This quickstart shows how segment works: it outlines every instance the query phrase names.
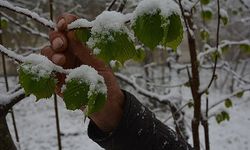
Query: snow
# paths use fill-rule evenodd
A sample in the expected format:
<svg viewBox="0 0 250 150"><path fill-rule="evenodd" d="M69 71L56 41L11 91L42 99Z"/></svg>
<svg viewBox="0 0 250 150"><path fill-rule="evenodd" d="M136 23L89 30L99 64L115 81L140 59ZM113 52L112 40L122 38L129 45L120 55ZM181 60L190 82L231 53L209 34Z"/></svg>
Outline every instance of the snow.
<svg viewBox="0 0 250 150"><path fill-rule="evenodd" d="M221 8L220 11L220 16L223 18L229 18L228 15L228 14L226 10Z"/></svg>
<svg viewBox="0 0 250 150"><path fill-rule="evenodd" d="M100 92L104 94L107 94L107 88L105 84L104 78L100 75L98 73L95 69L91 67L86 65L83 65L79 67L71 70L71 72L67 75L66 80L65 78L66 83L72 80L73 79L79 79L79 80L84 82L90 85L90 89L88 95L89 96L91 96L93 92Z"/></svg>
<svg viewBox="0 0 250 150"><path fill-rule="evenodd" d="M172 0L144 0L140 2L136 8L133 14L133 19L132 21L136 20L136 18L145 14L154 14L158 11L160 10L160 14L166 18L173 14L180 14L180 10L178 5Z"/></svg>
<svg viewBox="0 0 250 150"><path fill-rule="evenodd" d="M133 36L125 25L125 22L129 20L128 19L130 15L124 15L121 13L113 11L103 11L99 16L98 15L94 21L92 21L92 25L93 25L91 30L92 38L91 36L87 42L86 42L89 47L92 48L93 48L94 50L94 54L98 54L100 53L99 49L96 49L95 51L94 47L96 44L97 43L104 38L106 38L106 36L107 34L109 38L106 40L113 41L114 39L114 37L112 35L113 32L120 32L125 33L129 36L132 41L134 38ZM95 38L95 35L102 35L102 37Z"/></svg>
<svg viewBox="0 0 250 150"><path fill-rule="evenodd" d="M89 22L88 20L81 18L79 19L78 19L69 24L67 28L69 29L67 30L69 30L77 28L82 28L83 27L88 28L93 26L93 22Z"/></svg>
<svg viewBox="0 0 250 150"><path fill-rule="evenodd" d="M0 105L4 105L8 104L15 98L23 94L24 94L24 90L22 89L20 90L19 90L16 92L12 94L6 94L6 95L2 93L0 93Z"/></svg>
<svg viewBox="0 0 250 150"><path fill-rule="evenodd" d="M70 69L64 69L60 66L56 65L52 62L46 57L42 55L38 54L31 54L25 57L16 53L15 52L10 50L6 48L2 45L0 43L0 52L2 52L8 56L9 57L19 62L24 63L32 64L31 70L30 71L34 73L38 72L40 76L44 75L48 75L49 74L53 71L59 72L61 73L68 74L70 71Z"/></svg>
<svg viewBox="0 0 250 150"><path fill-rule="evenodd" d="M2 7L7 8L16 12L18 12L25 15L30 17L39 22L45 25L46 26L51 27L49 28L54 28L54 23L50 20L40 17L38 14L27 9L15 6L14 6L10 3L9 2L4 0L0 0L0 7Z"/></svg>

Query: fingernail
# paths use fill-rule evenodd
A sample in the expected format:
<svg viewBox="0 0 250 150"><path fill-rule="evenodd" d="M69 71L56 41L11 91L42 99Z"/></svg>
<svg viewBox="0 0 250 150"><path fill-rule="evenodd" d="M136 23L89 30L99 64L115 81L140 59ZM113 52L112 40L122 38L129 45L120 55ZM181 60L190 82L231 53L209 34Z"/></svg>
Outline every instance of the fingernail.
<svg viewBox="0 0 250 150"><path fill-rule="evenodd" d="M57 37L59 38L55 38L52 43L52 48L55 50L61 48L63 46L63 42L61 38Z"/></svg>
<svg viewBox="0 0 250 150"><path fill-rule="evenodd" d="M65 23L65 21L66 20L62 19L57 23L57 28L62 28Z"/></svg>

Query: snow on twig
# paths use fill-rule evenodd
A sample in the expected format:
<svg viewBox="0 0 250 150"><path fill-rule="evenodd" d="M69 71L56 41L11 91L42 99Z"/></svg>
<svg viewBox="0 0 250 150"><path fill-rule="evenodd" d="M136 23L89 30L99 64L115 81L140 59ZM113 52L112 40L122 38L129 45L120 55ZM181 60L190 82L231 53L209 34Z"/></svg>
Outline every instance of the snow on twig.
<svg viewBox="0 0 250 150"><path fill-rule="evenodd" d="M38 15L38 14L27 9L12 5L12 4L7 1L1 0L0 1L0 7L2 7L10 10L24 15L35 20L36 21L52 29L54 29L54 25L55 26L53 22L52 21L42 17Z"/></svg>
<svg viewBox="0 0 250 150"><path fill-rule="evenodd" d="M14 93L10 94L9 93L7 94L6 95L1 93L0 96L0 105L6 105L12 102L12 100L18 97L23 94L24 94L24 90L22 89L19 90Z"/></svg>
<svg viewBox="0 0 250 150"><path fill-rule="evenodd" d="M27 26L24 25L12 18L6 14L2 12L0 12L1 15L5 17L11 22L17 25L26 31L34 35L36 35L42 37L46 39L49 39L48 35L44 33L42 33L38 31L32 29Z"/></svg>
<svg viewBox="0 0 250 150"><path fill-rule="evenodd" d="M219 46L218 47L219 52L221 53L221 49L226 46L228 46L231 45L229 46L236 45L246 44L250 45L250 41L249 40L235 41L223 40ZM197 58L199 61L203 61L202 60L205 56L214 52L216 52L217 49L215 47L211 47L211 46L207 44L204 46L208 49L204 52L202 52L198 54Z"/></svg>

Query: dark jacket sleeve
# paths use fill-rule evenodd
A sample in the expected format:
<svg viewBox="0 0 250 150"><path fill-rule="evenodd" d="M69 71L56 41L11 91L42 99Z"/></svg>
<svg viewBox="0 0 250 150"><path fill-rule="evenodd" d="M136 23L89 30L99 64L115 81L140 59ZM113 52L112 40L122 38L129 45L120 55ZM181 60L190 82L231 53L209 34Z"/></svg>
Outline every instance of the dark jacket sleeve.
<svg viewBox="0 0 250 150"><path fill-rule="evenodd" d="M111 133L103 133L91 120L88 128L88 134L90 138L101 146L105 149L110 150L191 150L192 148L185 142L179 139L175 133L175 132L158 120L156 118L154 114L148 109L139 102L133 95L129 93L124 91L125 96L125 100L124 113L122 118L117 128Z"/></svg>

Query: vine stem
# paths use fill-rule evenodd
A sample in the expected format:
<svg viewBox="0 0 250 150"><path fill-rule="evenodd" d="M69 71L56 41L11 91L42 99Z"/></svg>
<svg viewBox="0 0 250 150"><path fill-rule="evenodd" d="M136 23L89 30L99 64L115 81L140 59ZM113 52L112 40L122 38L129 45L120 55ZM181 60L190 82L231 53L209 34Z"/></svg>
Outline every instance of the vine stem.
<svg viewBox="0 0 250 150"><path fill-rule="evenodd" d="M2 64L4 76L5 82L6 91L8 92L9 90L9 86L7 74L6 65L5 57L4 53L1 53L2 57ZM12 120L14 129L15 136L16 138L16 140L19 144L19 136L16 124L15 116L13 108L11 106L10 111ZM3 42L2 37L2 32L0 34L0 44L4 43ZM0 30L2 31L1 22L0 23ZM1 21L1 17L2 18L0 14L0 21Z"/></svg>
<svg viewBox="0 0 250 150"><path fill-rule="evenodd" d="M214 64L212 76L207 87L207 88L202 91L201 90L201 94L204 94L211 86L216 77L216 71L218 59L218 54L219 44L219 40L220 24L221 17L220 12L220 4L219 0L217 0L217 11L218 15L217 24L216 39L216 49L215 62Z"/></svg>
<svg viewBox="0 0 250 150"><path fill-rule="evenodd" d="M60 131L60 127L59 116L58 107L57 96L55 92L54 95L54 107L55 113L56 123L57 133L58 149L61 150L62 150L61 138ZM53 22L53 0L49 0L49 6L50 14L50 18Z"/></svg>

